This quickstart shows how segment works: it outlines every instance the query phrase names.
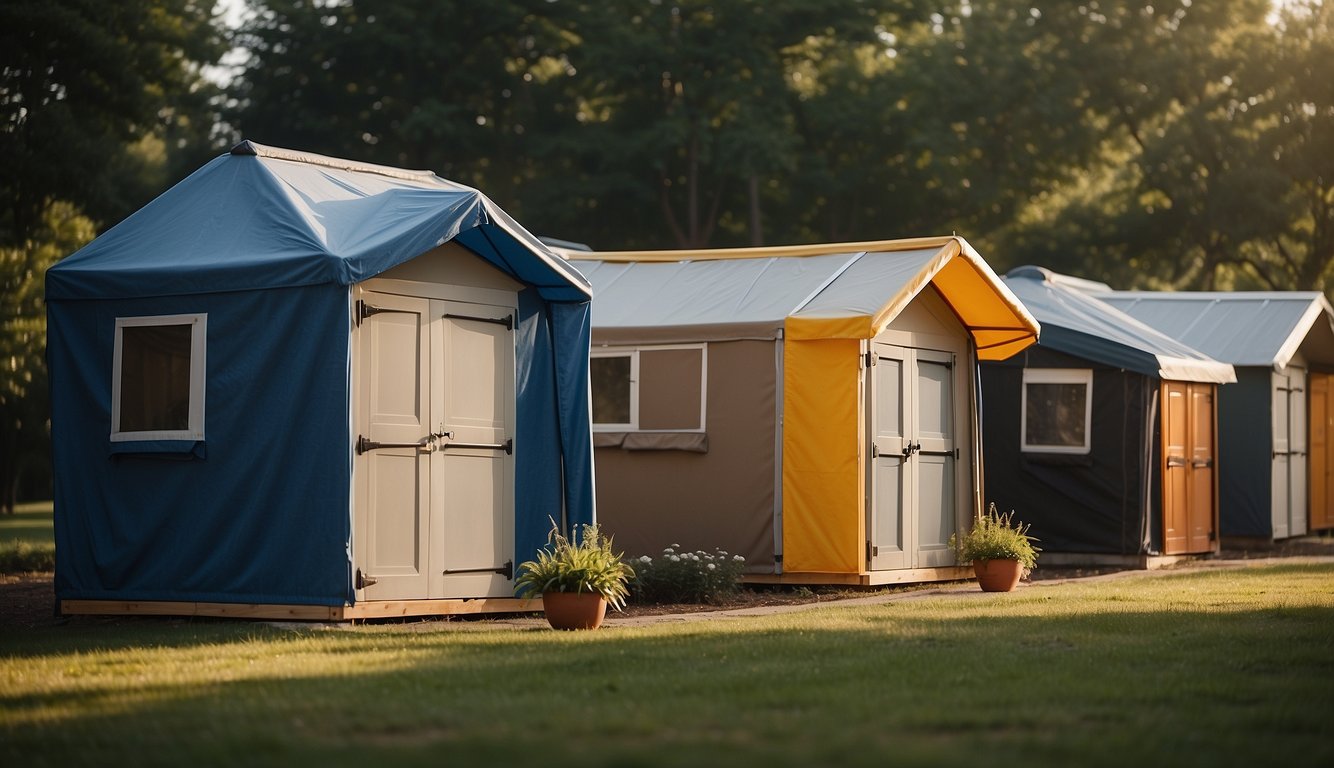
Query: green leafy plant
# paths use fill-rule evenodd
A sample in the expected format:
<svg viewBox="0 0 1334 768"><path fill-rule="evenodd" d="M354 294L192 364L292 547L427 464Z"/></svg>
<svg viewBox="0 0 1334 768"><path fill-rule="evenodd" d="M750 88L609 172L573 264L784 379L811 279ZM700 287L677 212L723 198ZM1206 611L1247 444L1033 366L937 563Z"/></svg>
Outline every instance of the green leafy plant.
<svg viewBox="0 0 1334 768"><path fill-rule="evenodd" d="M612 607L620 611L629 595L628 583L635 575L634 569L623 560L623 554L612 551L612 538L603 536L597 524L582 525L582 535L575 534L572 541L563 535L553 521L547 547L537 553L536 559L522 563L516 585L516 593L522 597L535 597L547 592L598 593Z"/></svg>
<svg viewBox="0 0 1334 768"><path fill-rule="evenodd" d="M6 574L50 571L55 569L55 549L52 543L37 543L14 539L6 544L0 544L0 572Z"/></svg>
<svg viewBox="0 0 1334 768"><path fill-rule="evenodd" d="M1036 539L1028 535L1029 526L1014 520L1014 511L1001 515L992 502L987 513L975 518L972 529L961 537L952 534L948 544L955 552L960 564L989 560L1018 560L1026 577L1035 566L1040 548L1035 545Z"/></svg>
<svg viewBox="0 0 1334 768"><path fill-rule="evenodd" d="M705 603L718 604L739 591L741 574L745 566L745 558L719 549L710 554L703 551L685 552L676 544L663 550L657 559L645 555L635 560L636 576L629 584L635 599L650 603Z"/></svg>

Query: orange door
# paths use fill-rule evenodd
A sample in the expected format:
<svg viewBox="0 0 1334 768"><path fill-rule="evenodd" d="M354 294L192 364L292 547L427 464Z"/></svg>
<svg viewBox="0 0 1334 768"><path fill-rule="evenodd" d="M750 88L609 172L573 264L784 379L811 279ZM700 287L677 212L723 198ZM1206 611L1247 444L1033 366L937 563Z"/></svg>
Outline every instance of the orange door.
<svg viewBox="0 0 1334 768"><path fill-rule="evenodd" d="M1189 551L1189 465L1187 460L1188 424L1190 411L1188 401L1188 384L1164 381L1162 389L1163 412L1162 431L1163 440L1161 467L1163 482L1163 492L1164 554L1177 554Z"/></svg>
<svg viewBox="0 0 1334 768"><path fill-rule="evenodd" d="M1187 448L1190 459L1187 523L1187 544L1189 552L1204 552L1213 549L1215 526L1216 494L1214 448L1215 444L1214 433L1214 385L1194 383L1188 386L1190 406L1189 427L1190 440Z"/></svg>
<svg viewBox="0 0 1334 768"><path fill-rule="evenodd" d="M1331 431L1331 421L1334 417L1334 404L1330 403L1334 395L1334 387L1330 386L1330 374L1311 373L1309 380L1309 476L1310 492L1309 503L1309 529L1314 530L1334 527L1334 498L1330 486L1332 465L1334 455L1329 446L1329 435Z"/></svg>

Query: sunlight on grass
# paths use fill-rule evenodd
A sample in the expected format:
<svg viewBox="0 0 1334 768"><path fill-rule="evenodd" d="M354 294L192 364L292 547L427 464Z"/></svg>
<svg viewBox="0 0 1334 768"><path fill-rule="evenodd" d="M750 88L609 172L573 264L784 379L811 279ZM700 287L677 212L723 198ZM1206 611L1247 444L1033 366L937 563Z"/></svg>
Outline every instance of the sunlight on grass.
<svg viewBox="0 0 1334 768"><path fill-rule="evenodd" d="M761 762L777 765L955 765L976 756L1031 765L1248 764L1322 765L1334 758L1327 715L1333 706L1334 566L1286 565L1054 584L1039 582L1003 596L968 590L871 606L832 607L778 615L632 626L611 624L596 632L572 633L450 622L287 629L246 622L149 620L112 623L85 622L0 636L0 760L28 766L105 762L279 765L301 760L352 766L371 760L413 765L528 760L539 754L543 765L704 765Z"/></svg>

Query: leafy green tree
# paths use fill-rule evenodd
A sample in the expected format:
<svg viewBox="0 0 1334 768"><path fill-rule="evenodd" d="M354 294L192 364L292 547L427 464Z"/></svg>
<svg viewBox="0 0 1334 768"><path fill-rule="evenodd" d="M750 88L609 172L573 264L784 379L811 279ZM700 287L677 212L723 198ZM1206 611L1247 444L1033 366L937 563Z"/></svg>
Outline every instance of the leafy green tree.
<svg viewBox="0 0 1334 768"><path fill-rule="evenodd" d="M883 16L906 3L837 0L816 4L792 0L683 0L646 3L619 0L584 4L575 18L579 46L569 54L577 73L572 82L578 126L550 157L559 164L568 210L582 220L590 237L603 247L700 247L716 244L753 244L773 239L766 234L763 207L777 197L779 210L794 181L807 146L799 126L803 79L814 76L824 55L839 56L840 49L884 49L876 30ZM795 231L790 217L772 218L769 231L785 234Z"/></svg>
<svg viewBox="0 0 1334 768"><path fill-rule="evenodd" d="M45 271L62 258L90 241L94 235L93 223L68 203L53 203L46 207L31 238L18 246L0 248L0 284L5 300L0 306L0 513L13 513L18 485L24 470L46 461L49 443L49 405L44 357L46 349L46 310L43 298Z"/></svg>
<svg viewBox="0 0 1334 768"><path fill-rule="evenodd" d="M565 109L564 100L544 101L547 84L566 78L571 68L565 54L572 42L563 19L567 4L533 0L506 0L482 3L459 0L361 0L337 4L315 0L251 0L252 16L237 33L236 42L248 49L248 57L231 93L235 103L228 119L244 137L270 144L403 167L428 168L447 178L481 187L508 207L531 175L528 144L540 116Z"/></svg>
<svg viewBox="0 0 1334 768"><path fill-rule="evenodd" d="M200 65L215 62L223 51L222 35L212 15L212 3L195 0L10 0L0 5L0 243L24 243L40 225L48 202L68 199L95 221L112 224L160 191L164 183L154 173L164 166L166 154L188 139L211 130L213 119L206 109L210 95Z"/></svg>

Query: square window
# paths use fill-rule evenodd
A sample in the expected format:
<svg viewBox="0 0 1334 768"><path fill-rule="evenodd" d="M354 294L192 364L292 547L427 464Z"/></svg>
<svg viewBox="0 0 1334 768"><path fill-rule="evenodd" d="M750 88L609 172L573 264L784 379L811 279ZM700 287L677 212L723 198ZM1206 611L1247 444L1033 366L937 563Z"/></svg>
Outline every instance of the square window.
<svg viewBox="0 0 1334 768"><path fill-rule="evenodd" d="M116 442L146 440L202 440L204 436L204 390L206 314L117 318L113 354L112 409L111 441Z"/></svg>
<svg viewBox="0 0 1334 768"><path fill-rule="evenodd" d="M1025 369L1023 373L1023 389L1021 410L1022 434L1022 450L1028 452L1087 454L1090 449L1092 370Z"/></svg>
<svg viewBox="0 0 1334 768"><path fill-rule="evenodd" d="M595 430L609 432L703 432L705 423L704 389L706 378L706 357L704 345L690 345L597 350L593 352L590 362L593 425Z"/></svg>
<svg viewBox="0 0 1334 768"><path fill-rule="evenodd" d="M635 422L632 416L635 410L635 355L631 354L595 355L590 360L590 375L592 390L592 419L595 426L635 429Z"/></svg>

